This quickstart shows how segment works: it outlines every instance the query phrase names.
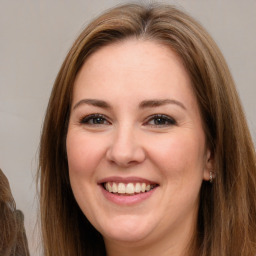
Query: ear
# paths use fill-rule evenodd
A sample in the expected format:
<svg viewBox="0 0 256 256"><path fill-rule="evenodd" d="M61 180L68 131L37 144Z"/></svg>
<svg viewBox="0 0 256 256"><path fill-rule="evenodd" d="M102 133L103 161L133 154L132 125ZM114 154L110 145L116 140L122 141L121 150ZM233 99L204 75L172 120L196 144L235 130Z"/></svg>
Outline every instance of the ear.
<svg viewBox="0 0 256 256"><path fill-rule="evenodd" d="M210 173L212 172L213 179L215 178L214 165L214 158L212 153L210 149L207 149L206 154L204 170L203 179L207 181L211 180L210 179Z"/></svg>

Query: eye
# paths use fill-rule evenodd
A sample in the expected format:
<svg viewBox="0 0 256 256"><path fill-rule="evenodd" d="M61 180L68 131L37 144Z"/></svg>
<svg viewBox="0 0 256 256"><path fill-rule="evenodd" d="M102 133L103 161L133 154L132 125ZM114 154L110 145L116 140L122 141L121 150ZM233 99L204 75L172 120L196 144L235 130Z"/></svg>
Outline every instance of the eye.
<svg viewBox="0 0 256 256"><path fill-rule="evenodd" d="M149 125L153 127L165 127L175 125L178 123L171 117L166 115L161 114L157 114L149 117L144 125Z"/></svg>
<svg viewBox="0 0 256 256"><path fill-rule="evenodd" d="M80 123L82 124L89 125L97 125L95 126L102 125L109 125L110 123L104 115L98 114L92 114L87 116L86 116L80 119Z"/></svg>

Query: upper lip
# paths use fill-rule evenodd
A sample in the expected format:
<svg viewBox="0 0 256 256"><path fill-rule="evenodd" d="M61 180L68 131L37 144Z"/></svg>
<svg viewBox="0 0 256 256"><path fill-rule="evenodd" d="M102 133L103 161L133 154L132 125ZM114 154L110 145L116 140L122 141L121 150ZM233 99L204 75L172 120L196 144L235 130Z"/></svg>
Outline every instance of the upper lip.
<svg viewBox="0 0 256 256"><path fill-rule="evenodd" d="M99 184L105 183L108 182L125 183L137 183L135 182L141 183L154 184L158 184L157 182L147 179L139 177L126 177L114 176L110 176L112 177L107 177L99 180L98 183Z"/></svg>

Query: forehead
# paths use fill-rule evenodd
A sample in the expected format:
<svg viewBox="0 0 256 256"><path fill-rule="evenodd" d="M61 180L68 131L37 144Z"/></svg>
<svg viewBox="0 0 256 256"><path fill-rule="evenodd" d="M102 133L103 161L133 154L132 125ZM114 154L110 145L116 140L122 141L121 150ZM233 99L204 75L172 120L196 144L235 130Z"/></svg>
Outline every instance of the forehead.
<svg viewBox="0 0 256 256"><path fill-rule="evenodd" d="M129 39L102 47L87 58L76 78L74 86L74 99L80 96L83 92L89 96L106 97L106 92L112 91L113 95L113 99L124 94L131 95L144 95L144 97L155 95L160 97L165 96L167 91L175 91L177 98L179 93L186 94L193 96L193 92L189 76L183 65L182 61L176 53L167 46L154 41L134 39Z"/></svg>
<svg viewBox="0 0 256 256"><path fill-rule="evenodd" d="M171 47L158 41L140 38L129 38L121 41L115 42L102 47L97 50L88 57L85 61L83 68L85 65L87 70L90 67L92 68L98 67L106 68L110 68L112 63L118 62L118 65L122 64L121 68L125 68L130 69L134 71L136 68L141 71L145 70L145 71L149 68L157 70L160 64L162 69L165 66L167 69L170 65L170 59L172 62L172 69L181 69L186 70L183 66L182 61L176 52L171 49Z"/></svg>

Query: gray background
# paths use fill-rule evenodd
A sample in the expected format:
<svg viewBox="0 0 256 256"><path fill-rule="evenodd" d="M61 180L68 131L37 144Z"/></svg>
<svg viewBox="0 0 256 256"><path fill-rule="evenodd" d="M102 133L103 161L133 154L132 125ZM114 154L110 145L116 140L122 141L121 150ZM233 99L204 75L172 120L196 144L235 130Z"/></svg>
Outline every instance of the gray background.
<svg viewBox="0 0 256 256"><path fill-rule="evenodd" d="M25 222L31 255L40 255L40 242L36 226L37 212L37 203L35 183L35 175L37 166L39 139L44 115L53 82L64 58L74 39L89 21L105 9L127 1L81 0L72 1L64 0L60 1L46 0L42 1L36 0L0 0L0 166L9 179L17 205L25 214ZM254 141L256 141L256 117L254 113L256 109L255 97L256 91L256 0L248 0L244 1L238 0L182 0L164 2L173 3L188 12L204 25L216 41L225 56L236 83L247 117Z"/></svg>

